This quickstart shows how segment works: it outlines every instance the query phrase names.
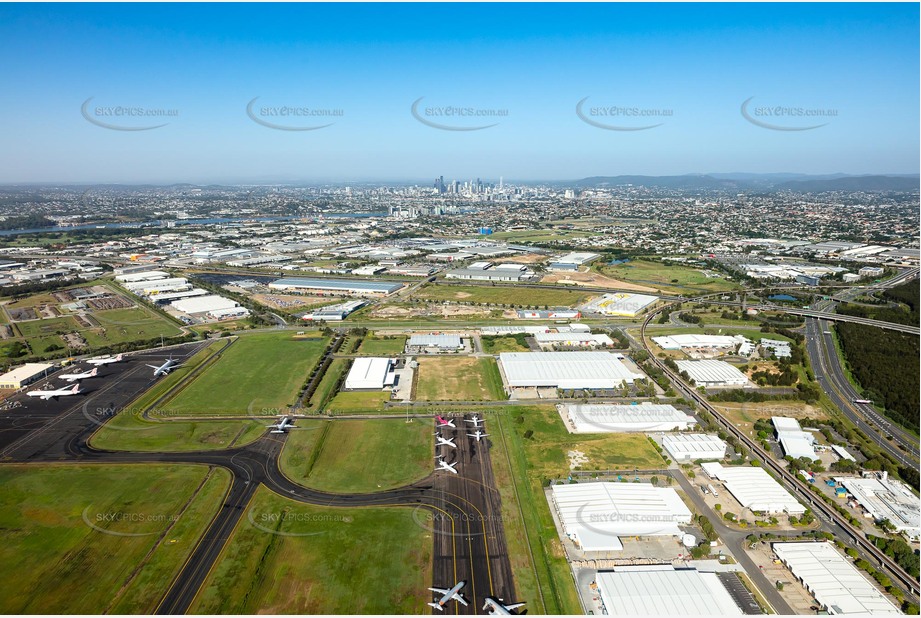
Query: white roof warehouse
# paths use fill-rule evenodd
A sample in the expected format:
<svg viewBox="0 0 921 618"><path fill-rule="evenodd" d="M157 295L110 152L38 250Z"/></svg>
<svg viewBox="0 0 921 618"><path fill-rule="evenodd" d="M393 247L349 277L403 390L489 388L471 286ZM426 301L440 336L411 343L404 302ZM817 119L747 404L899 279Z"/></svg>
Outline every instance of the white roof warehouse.
<svg viewBox="0 0 921 618"><path fill-rule="evenodd" d="M607 352L535 352L527 353L512 352L499 354L499 361L509 388L526 387L555 387L563 389L606 389L617 388L625 383L632 384L635 380L645 378L640 374L634 374L612 354Z"/></svg>
<svg viewBox="0 0 921 618"><path fill-rule="evenodd" d="M662 616L666 617L685 616L742 615L743 613L715 572L703 572L696 569L676 569L671 565L641 565L615 568L611 571L602 571L597 574L596 579L606 614L614 616Z"/></svg>
<svg viewBox="0 0 921 618"><path fill-rule="evenodd" d="M668 404L653 404L645 403L640 405L600 404L573 404L563 406L571 423L575 433L636 432L685 430L696 425L695 418Z"/></svg>

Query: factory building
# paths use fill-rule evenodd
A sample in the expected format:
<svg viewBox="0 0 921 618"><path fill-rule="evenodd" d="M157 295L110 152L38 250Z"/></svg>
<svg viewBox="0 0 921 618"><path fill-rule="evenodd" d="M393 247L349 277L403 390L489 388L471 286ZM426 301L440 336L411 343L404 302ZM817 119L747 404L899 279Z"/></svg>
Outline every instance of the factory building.
<svg viewBox="0 0 921 618"><path fill-rule="evenodd" d="M54 368L54 364L42 363L27 363L0 375L0 389L9 390L13 390L21 388L46 376L49 371Z"/></svg>
<svg viewBox="0 0 921 618"><path fill-rule="evenodd" d="M541 333L534 334L535 342L543 349L557 347L612 347L614 344L613 340L606 334L597 334L569 331L571 332Z"/></svg>
<svg viewBox="0 0 921 618"><path fill-rule="evenodd" d="M902 613L851 562L835 549L831 542L821 542L780 542L772 544L772 549L778 557L813 596L829 615L849 614L873 615Z"/></svg>
<svg viewBox="0 0 921 618"><path fill-rule="evenodd" d="M679 360L675 361L680 371L685 371L698 386L710 387L731 386L744 386L749 384L748 378L738 369L732 365L723 361L715 360Z"/></svg>
<svg viewBox="0 0 921 618"><path fill-rule="evenodd" d="M463 349L464 345L460 336L455 334L416 334L410 336L406 344L406 352L411 354L416 353L432 353L455 352Z"/></svg>
<svg viewBox="0 0 921 618"><path fill-rule="evenodd" d="M804 458L813 460L818 459L813 446L815 439L811 434L803 431L796 419L785 417L772 417L772 423L775 428L776 436L781 446L785 456L789 456L795 459Z"/></svg>
<svg viewBox="0 0 921 618"><path fill-rule="evenodd" d="M645 403L640 405L594 404L567 404L559 406L560 411L565 414L573 433L593 433L670 431L687 430L697 425L693 417L669 404L657 404Z"/></svg>
<svg viewBox="0 0 921 618"><path fill-rule="evenodd" d="M581 318L581 312L576 310L566 309L555 309L553 310L517 310L517 316L521 319L577 319Z"/></svg>
<svg viewBox="0 0 921 618"><path fill-rule="evenodd" d="M319 308L302 315L301 319L307 321L342 321L350 314L368 303L359 299Z"/></svg>
<svg viewBox="0 0 921 618"><path fill-rule="evenodd" d="M553 387L563 389L613 389L646 377L632 372L610 352L505 352L499 354L499 363L508 391L521 387Z"/></svg>
<svg viewBox="0 0 921 618"><path fill-rule="evenodd" d="M716 435L676 433L678 434L665 434L662 439L662 445L674 461L684 463L700 460L720 460L726 455L727 444Z"/></svg>
<svg viewBox="0 0 921 618"><path fill-rule="evenodd" d="M653 341L664 350L686 350L690 349L734 351L746 343L752 345L748 339L740 335L731 336L723 335L689 334L676 334L676 335L652 337Z"/></svg>
<svg viewBox="0 0 921 618"><path fill-rule="evenodd" d="M349 295L381 297L390 295L402 288L403 284L396 282L377 282L358 280L336 279L282 278L268 284L269 288L283 291L307 293L318 295Z"/></svg>
<svg viewBox="0 0 921 618"><path fill-rule="evenodd" d="M674 489L656 487L648 483L589 482L585 483L552 485L550 500L566 535L583 551L618 551L624 548L618 537L627 536L683 536L679 526L690 523L692 514Z"/></svg>
<svg viewBox="0 0 921 618"><path fill-rule="evenodd" d="M770 514L785 513L798 516L805 513L805 507L763 468L748 466L724 466L716 462L706 462L700 466L709 477L723 481L726 488L743 507L755 512L761 512Z"/></svg>
<svg viewBox="0 0 921 618"><path fill-rule="evenodd" d="M356 358L353 363L346 378L344 385L345 390L380 390L389 385L393 385L395 381L395 374L392 369L394 362L391 358Z"/></svg>
<svg viewBox="0 0 921 618"><path fill-rule="evenodd" d="M171 303L171 307L178 311L191 315L197 314L201 314L235 308L240 305L235 301L218 295L208 295L187 298L174 301Z"/></svg>
<svg viewBox="0 0 921 618"><path fill-rule="evenodd" d="M657 296L627 293L609 293L594 299L581 306L582 311L586 313L620 317L635 317L659 300Z"/></svg>
<svg viewBox="0 0 921 618"><path fill-rule="evenodd" d="M889 520L897 531L905 533L910 539L917 540L921 535L921 515L918 508L918 500L908 487L901 482L889 479L887 471L871 473L865 478L846 477L834 479L844 487L875 521Z"/></svg>
<svg viewBox="0 0 921 618"><path fill-rule="evenodd" d="M587 252L572 252L551 261L548 265L548 270L565 271L576 271L582 266L600 258L599 254Z"/></svg>
<svg viewBox="0 0 921 618"><path fill-rule="evenodd" d="M605 614L612 616L740 616L744 613L723 583L718 573L701 571L693 568L676 568L670 564L660 565L644 565L617 567L609 571L597 572L596 581Z"/></svg>

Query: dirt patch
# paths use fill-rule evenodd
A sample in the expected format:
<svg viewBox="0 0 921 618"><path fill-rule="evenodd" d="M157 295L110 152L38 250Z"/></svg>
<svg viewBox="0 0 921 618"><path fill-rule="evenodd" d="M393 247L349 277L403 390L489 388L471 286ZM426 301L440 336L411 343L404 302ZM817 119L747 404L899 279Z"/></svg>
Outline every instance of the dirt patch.
<svg viewBox="0 0 921 618"><path fill-rule="evenodd" d="M8 306L7 310L11 320L14 321L22 321L35 319L38 317L35 311L31 307L21 308L9 308Z"/></svg>
<svg viewBox="0 0 921 618"><path fill-rule="evenodd" d="M278 309L287 309L331 302L329 297L324 298L318 297L293 295L271 294L252 294L253 300L271 308Z"/></svg>
<svg viewBox="0 0 921 618"><path fill-rule="evenodd" d="M582 452L578 450L571 450L567 452L567 457L569 460L569 466L571 470L575 469L589 463L589 458Z"/></svg>
<svg viewBox="0 0 921 618"><path fill-rule="evenodd" d="M472 295L471 293L463 292L456 292L453 296L457 299L465 299L471 297Z"/></svg>
<svg viewBox="0 0 921 618"><path fill-rule="evenodd" d="M655 288L648 287L630 283L611 278L592 271L586 272L554 272L548 273L541 279L541 283L557 283L567 285L601 287L615 289L619 289L632 290L640 292L656 292Z"/></svg>

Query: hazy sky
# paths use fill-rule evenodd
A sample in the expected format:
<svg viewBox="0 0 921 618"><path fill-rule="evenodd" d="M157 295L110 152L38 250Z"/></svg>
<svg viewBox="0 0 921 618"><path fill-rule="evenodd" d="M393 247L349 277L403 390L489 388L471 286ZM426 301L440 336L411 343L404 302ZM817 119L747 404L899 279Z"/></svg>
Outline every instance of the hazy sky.
<svg viewBox="0 0 921 618"><path fill-rule="evenodd" d="M246 182L458 178L571 179L594 175L728 172L911 173L919 167L919 5L909 4L602 4L205 5L0 5L0 136L0 182ZM434 115L443 107L506 112L503 116L469 117ZM118 107L178 111L169 117L128 117ZM342 112L326 116L278 115L281 107ZM308 132L265 127L259 121L285 127L332 125ZM632 116L611 107L653 110L654 117ZM832 111L821 118L798 115L799 109ZM482 130L443 130L424 122L460 129L498 123ZM167 123L159 128L131 132L103 127L136 128ZM821 125L811 130L780 130ZM622 130L660 124L645 130Z"/></svg>

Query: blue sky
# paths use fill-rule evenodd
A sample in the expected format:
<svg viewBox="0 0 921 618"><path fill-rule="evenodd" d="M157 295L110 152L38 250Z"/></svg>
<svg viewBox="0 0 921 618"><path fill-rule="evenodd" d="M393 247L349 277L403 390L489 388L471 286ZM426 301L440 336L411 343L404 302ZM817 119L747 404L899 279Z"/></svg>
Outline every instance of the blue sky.
<svg viewBox="0 0 921 618"><path fill-rule="evenodd" d="M0 95L0 182L226 182L424 180L434 178L572 179L595 175L729 172L912 173L919 167L919 8L918 4L467 4L318 4L0 5L0 57L4 57ZM174 117L148 118L102 115L118 106L179 111ZM270 107L342 111L337 117L270 116ZM487 119L434 116L445 107L507 112ZM265 127L246 114L247 104L258 96L251 115L287 127L333 125L309 132ZM410 112L419 97L418 117L456 129L498 123L483 130L447 131L424 124ZM601 113L613 107L653 111L654 118ZM123 128L168 124L145 132L98 127L96 121ZM582 118L623 129L662 124L646 130L608 130L591 125ZM796 115L801 109L824 111L821 119ZM740 112L749 97L748 117L776 128L759 127ZM575 105L587 97L579 117ZM812 130L779 130L820 125Z"/></svg>

